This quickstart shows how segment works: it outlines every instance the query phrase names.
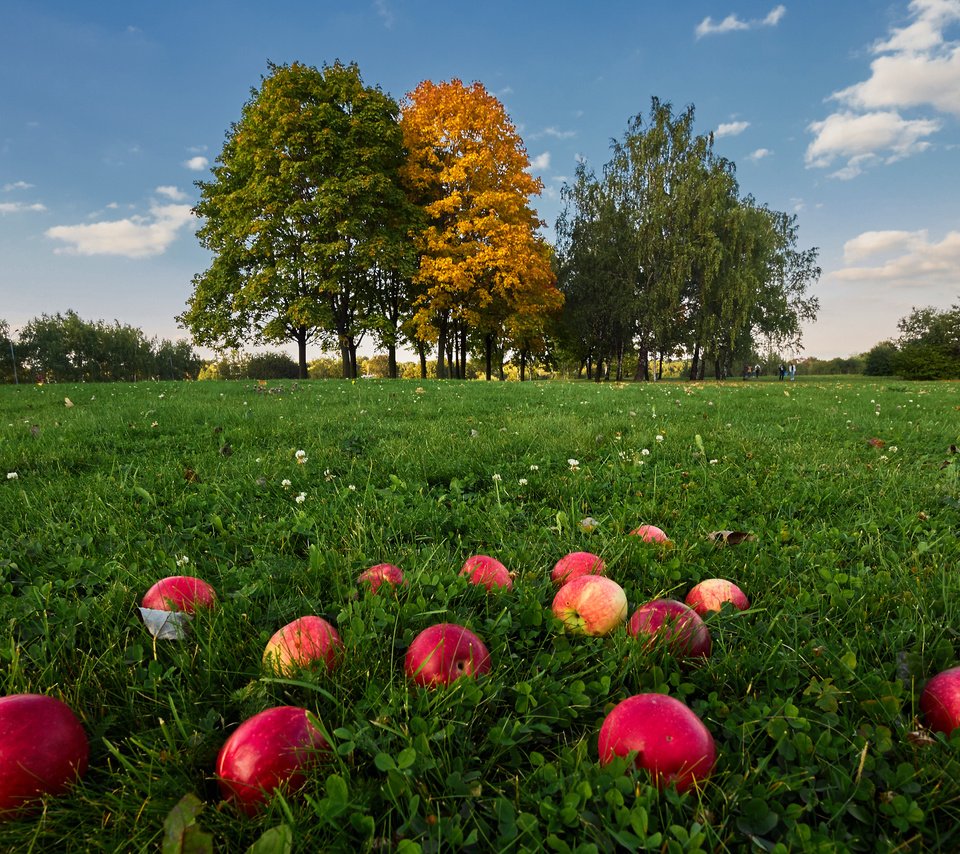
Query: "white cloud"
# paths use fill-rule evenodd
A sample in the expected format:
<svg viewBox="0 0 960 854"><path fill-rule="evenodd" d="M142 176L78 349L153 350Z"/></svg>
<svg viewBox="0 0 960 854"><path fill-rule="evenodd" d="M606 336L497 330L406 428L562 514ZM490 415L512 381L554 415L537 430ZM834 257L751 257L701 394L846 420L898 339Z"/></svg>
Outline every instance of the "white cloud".
<svg viewBox="0 0 960 854"><path fill-rule="evenodd" d="M850 112L835 113L821 121L811 123L808 128L815 137L806 150L806 162L809 167L825 168L833 165L837 158L847 158L846 165L833 174L834 178L849 179L861 173L866 166L883 161L892 162L925 150L931 144L924 139L939 130L941 126L938 120L924 119L907 120L894 111L879 111L860 115Z"/></svg>
<svg viewBox="0 0 960 854"><path fill-rule="evenodd" d="M539 134L532 135L531 138L537 138L541 136L546 136L560 140L569 139L576 136L576 131L568 130L561 130L552 126L546 128Z"/></svg>
<svg viewBox="0 0 960 854"><path fill-rule="evenodd" d="M547 151L531 159L530 164L530 171L539 172L545 171L549 169L551 157L550 152Z"/></svg>
<svg viewBox="0 0 960 854"><path fill-rule="evenodd" d="M89 256L98 255L112 255L137 259L160 255L171 245L183 227L194 221L190 205L161 205L153 204L148 217L137 216L111 221L103 221L92 224L55 226L46 231L46 237L68 244L54 251L61 253Z"/></svg>
<svg viewBox="0 0 960 854"><path fill-rule="evenodd" d="M182 163L186 168L193 171L203 171L209 164L209 159L203 156L195 156Z"/></svg>
<svg viewBox="0 0 960 854"><path fill-rule="evenodd" d="M829 98L842 104L842 109L822 122L814 122L808 128L815 136L807 151L807 163L811 166L829 166L837 156L850 156L847 164L834 173L834 177L849 178L861 173L866 166L879 162L890 162L921 152L931 146L925 139L940 130L941 122L931 117L905 120L899 111L927 106L941 113L960 116L960 41L945 39L947 26L960 21L960 0L912 0L909 6L909 24L891 30L887 38L873 45L871 51L877 57L870 63L870 74L867 79L834 92ZM844 143L837 131L850 131L855 139ZM876 135L872 145L868 139L871 126Z"/></svg>
<svg viewBox="0 0 960 854"><path fill-rule="evenodd" d="M174 201L184 201L188 199L188 195L175 186L169 185L165 185L163 186L158 186L155 191L158 194L166 197Z"/></svg>
<svg viewBox="0 0 960 854"><path fill-rule="evenodd" d="M47 210L43 204L37 203L27 203L14 202L10 203L0 203L0 214L4 215L25 212L43 212Z"/></svg>
<svg viewBox="0 0 960 854"><path fill-rule="evenodd" d="M720 123L714 133L714 138L720 138L730 136L736 136L744 132L751 124L746 121L734 121L736 122Z"/></svg>
<svg viewBox="0 0 960 854"><path fill-rule="evenodd" d="M772 155L772 151L766 148L758 148L747 157L753 162L757 162Z"/></svg>
<svg viewBox="0 0 960 854"><path fill-rule="evenodd" d="M940 285L951 288L956 282L956 271L960 266L960 231L949 231L940 242L931 242L927 231L866 231L844 244L844 265L855 265L859 262L873 261L871 265L847 266L833 274L837 279L848 281L884 282L897 286Z"/></svg>
<svg viewBox="0 0 960 854"><path fill-rule="evenodd" d="M374 0L374 7L383 24L386 29L391 29L395 22L395 15L387 0Z"/></svg>
<svg viewBox="0 0 960 854"><path fill-rule="evenodd" d="M765 17L760 19L742 20L735 14L731 14L719 22L714 22L711 17L707 17L695 28L695 37L699 39L706 36L754 29L760 27L770 27L778 25L786 13L786 7L781 4L772 9Z"/></svg>
<svg viewBox="0 0 960 854"><path fill-rule="evenodd" d="M33 184L23 181L15 181L17 182L8 183L3 186L3 192L9 192L17 190L24 190L34 188Z"/></svg>

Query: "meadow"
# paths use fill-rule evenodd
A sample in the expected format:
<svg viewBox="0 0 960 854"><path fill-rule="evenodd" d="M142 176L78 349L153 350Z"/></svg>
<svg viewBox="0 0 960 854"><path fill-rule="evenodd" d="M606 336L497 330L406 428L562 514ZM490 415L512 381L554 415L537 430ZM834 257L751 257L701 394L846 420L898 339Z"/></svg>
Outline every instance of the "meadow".
<svg viewBox="0 0 960 854"><path fill-rule="evenodd" d="M925 732L916 704L925 679L960 662L960 384L801 378L697 384L484 383L393 381L224 382L0 387L0 694L32 692L58 695L76 711L91 740L90 766L82 782L29 817L0 823L0 850L19 851L602 851L960 851L960 738ZM662 647L645 648L621 630L600 638L571 636L551 613L550 569L561 556L576 549L598 553L627 594L630 610L659 595L680 599L701 578L734 579L752 600L749 611L726 609L708 619L714 651L704 662L680 662ZM272 705L302 705L313 712L335 748L297 796L279 797L250 819L220 800L213 769L222 742L243 719ZM598 763L597 732L612 705L641 691L668 693L686 702L710 728L719 752L713 775L696 791L657 790L645 773ZM494 664L489 675L440 690L418 689L403 676L403 652L420 629L442 620L463 623L485 640ZM277 628L303 614L321 614L337 626L346 648L340 667L281 679L260 668L264 645ZM185 641L153 641L136 608L155 579L196 573L217 588L219 607L196 618ZM515 573L513 591L488 593L457 574L466 557L494 555ZM411 583L391 597L360 591L358 573L381 561L401 566ZM663 549L627 535L642 522L664 527L675 545ZM749 532L754 539L720 547L707 538L719 529Z"/></svg>

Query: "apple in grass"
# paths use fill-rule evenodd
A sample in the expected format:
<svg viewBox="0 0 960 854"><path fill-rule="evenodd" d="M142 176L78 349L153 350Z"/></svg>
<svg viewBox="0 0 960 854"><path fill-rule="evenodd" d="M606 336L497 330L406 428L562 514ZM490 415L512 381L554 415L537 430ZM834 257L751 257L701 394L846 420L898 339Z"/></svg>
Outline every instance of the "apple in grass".
<svg viewBox="0 0 960 854"><path fill-rule="evenodd" d="M712 640L708 628L701 618L694 610L683 603L670 599L658 599L647 603L636 610L631 616L627 626L628 633L633 637L648 638L648 643L653 643L656 639L660 639L667 644L673 654L680 657L709 657L712 646Z"/></svg>
<svg viewBox="0 0 960 854"><path fill-rule="evenodd" d="M406 675L419 685L427 687L447 686L462 676L478 676L489 672L491 666L489 653L483 641L471 631L460 625L449 623L440 623L429 627L418 634L407 649L404 665Z"/></svg>
<svg viewBox="0 0 960 854"><path fill-rule="evenodd" d="M551 573L551 580L556 586L560 586L574 579L584 575L603 575L605 571L605 565L602 559L595 554L580 551L568 553L557 562Z"/></svg>
<svg viewBox="0 0 960 854"><path fill-rule="evenodd" d="M358 578L358 583L369 585L371 593L377 593L379 589L384 583L388 584L391 588L402 585L407 583L402 571L398 566L388 563L380 563L365 570Z"/></svg>
<svg viewBox="0 0 960 854"><path fill-rule="evenodd" d="M321 663L329 670L336 666L343 648L343 644L337 631L329 622L318 616L311 615L298 618L281 628L271 637L266 646L263 657L264 666L280 675L291 676L299 669Z"/></svg>
<svg viewBox="0 0 960 854"><path fill-rule="evenodd" d="M71 708L57 698L36 694L15 694L0 697L0 819L16 818L34 806L46 795L58 796L86 772L89 758L89 743L85 731Z"/></svg>
<svg viewBox="0 0 960 854"><path fill-rule="evenodd" d="M492 557L485 555L475 555L466 560L459 574L468 576L471 583L484 586L489 591L495 587L499 588L512 589L513 582L509 572L502 562Z"/></svg>
<svg viewBox="0 0 960 854"><path fill-rule="evenodd" d="M927 682L921 694L919 705L927 727L935 732L942 732L949 736L955 729L960 728L960 667L955 667L938 673Z"/></svg>
<svg viewBox="0 0 960 854"><path fill-rule="evenodd" d="M709 777L716 760L716 747L712 735L697 715L684 703L667 695L648 693L631 696L617 704L606 717L600 729L598 743L600 761L604 766L615 758L635 754L634 767L649 771L659 789L673 784L681 793Z"/></svg>
<svg viewBox="0 0 960 854"><path fill-rule="evenodd" d="M705 617L709 612L720 611L724 603L729 602L738 610L747 610L750 606L749 600L740 587L727 579L711 578L700 582L691 589L685 599L685 603L696 611L701 617Z"/></svg>
<svg viewBox="0 0 960 854"><path fill-rule="evenodd" d="M630 532L630 536L636 536L645 542L667 545L672 545L672 542L664 531L660 528L651 524L644 524Z"/></svg>
<svg viewBox="0 0 960 854"><path fill-rule="evenodd" d="M190 614L201 608L212 608L216 601L216 594L212 586L203 580L192 576L170 576L157 581L145 594L141 602L142 608L170 611L178 611Z"/></svg>
<svg viewBox="0 0 960 854"><path fill-rule="evenodd" d="M607 634L624 623L627 613L627 600L624 590L613 580L601 575L582 575L564 584L556 593L552 605L553 614L563 622L566 629L574 633L594 636Z"/></svg>
<svg viewBox="0 0 960 854"><path fill-rule="evenodd" d="M290 794L305 785L307 770L322 759L329 752L330 746L318 728L311 723L306 709L290 706L268 708L245 721L229 736L220 751L216 763L216 771L222 796L248 815L253 815L262 807L276 789Z"/></svg>

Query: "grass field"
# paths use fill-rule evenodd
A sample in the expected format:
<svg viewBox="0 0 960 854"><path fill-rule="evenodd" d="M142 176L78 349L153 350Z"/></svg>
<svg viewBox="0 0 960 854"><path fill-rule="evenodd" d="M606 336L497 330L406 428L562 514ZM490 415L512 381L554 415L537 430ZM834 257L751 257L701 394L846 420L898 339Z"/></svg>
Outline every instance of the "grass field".
<svg viewBox="0 0 960 854"><path fill-rule="evenodd" d="M0 851L156 851L179 824L220 851L414 851L476 850L851 851L960 850L960 739L922 733L916 700L927 677L960 663L960 459L960 385L826 380L637 385L351 382L134 384L0 388L0 694L47 692L68 701L90 735L90 768L82 782L26 819L0 822ZM733 578L753 601L748 612L726 610L708 620L714 653L700 664L680 663L663 648L645 649L621 630L601 639L570 636L551 614L553 564L574 549L599 553L635 608L658 595L681 599L700 578ZM213 769L221 744L243 719L271 705L306 706L330 735L335 753L311 774L305 789L248 819L220 800ZM717 768L698 792L657 791L645 774L598 764L597 733L607 711L624 697L652 690L681 698L703 719L718 745ZM490 675L433 691L416 688L402 674L404 649L421 629L441 619L468 625L487 643L494 663ZM264 645L276 628L305 613L335 622L347 648L339 668L281 680L260 670ZM195 620L186 641L153 641L138 616L140 597L157 578L183 572L200 575L216 587L220 606ZM516 573L513 592L487 593L457 575L465 557L492 554ZM379 561L401 565L411 583L394 597L358 592L357 574ZM675 547L661 550L627 534L643 521L665 528ZM751 532L755 540L719 548L706 539L716 529ZM171 812L188 793L204 804L199 813Z"/></svg>

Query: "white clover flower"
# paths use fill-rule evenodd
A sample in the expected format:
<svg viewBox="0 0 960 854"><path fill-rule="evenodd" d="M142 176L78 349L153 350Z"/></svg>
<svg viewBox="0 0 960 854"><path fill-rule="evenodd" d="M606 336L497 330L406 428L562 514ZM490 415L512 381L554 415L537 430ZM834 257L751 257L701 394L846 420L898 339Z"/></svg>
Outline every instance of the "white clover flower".
<svg viewBox="0 0 960 854"><path fill-rule="evenodd" d="M708 461L710 465L714 465L718 463L719 461L716 459L712 459Z"/></svg>
<svg viewBox="0 0 960 854"><path fill-rule="evenodd" d="M295 500L297 504L301 504L305 502L307 496L305 492L301 492L296 496Z"/></svg>
<svg viewBox="0 0 960 854"><path fill-rule="evenodd" d="M501 482L502 478L500 474L495 472L492 476L492 480L497 483Z"/></svg>
<svg viewBox="0 0 960 854"><path fill-rule="evenodd" d="M20 477L16 471L12 471L7 473L7 476L6 476L8 480L16 480Z"/></svg>
<svg viewBox="0 0 960 854"><path fill-rule="evenodd" d="M158 426L158 422L157 421L153 421L150 426L152 427L150 428L154 428Z"/></svg>
<svg viewBox="0 0 960 854"><path fill-rule="evenodd" d="M281 485L283 489L288 489L290 488L292 484L290 480L285 478L281 481Z"/></svg>
<svg viewBox="0 0 960 854"><path fill-rule="evenodd" d="M324 474L325 481L329 482L334 480L335 476L330 469L325 469Z"/></svg>
<svg viewBox="0 0 960 854"><path fill-rule="evenodd" d="M897 446L890 446L887 450L891 453L895 453L899 450Z"/></svg>
<svg viewBox="0 0 960 854"><path fill-rule="evenodd" d="M658 442L663 442L664 440L664 436L660 434L655 435L655 440Z"/></svg>
<svg viewBox="0 0 960 854"><path fill-rule="evenodd" d="M176 567L183 567L189 564L190 560L188 556L184 555L181 555L176 558Z"/></svg>
<svg viewBox="0 0 960 854"><path fill-rule="evenodd" d="M539 470L539 466L535 464L534 464L530 466L530 471L537 471Z"/></svg>
<svg viewBox="0 0 960 854"><path fill-rule="evenodd" d="M347 488L350 492L355 492L357 488L354 484L349 484Z"/></svg>
<svg viewBox="0 0 960 854"><path fill-rule="evenodd" d="M165 394L164 393L160 393L162 394L159 394L158 399L163 399L165 398Z"/></svg>
<svg viewBox="0 0 960 854"><path fill-rule="evenodd" d="M520 486L524 486L528 484L528 482L527 478L520 478L518 482Z"/></svg>
<svg viewBox="0 0 960 854"><path fill-rule="evenodd" d="M308 459L307 455L305 451L301 449L296 451L295 456L297 464L305 464Z"/></svg>
<svg viewBox="0 0 960 854"><path fill-rule="evenodd" d="M567 460L568 465L572 468L578 467L579 465L579 461L575 459L571 458Z"/></svg>
<svg viewBox="0 0 960 854"><path fill-rule="evenodd" d="M641 451L641 455L645 456L649 456L650 452L651 451L647 448L643 448Z"/></svg>

